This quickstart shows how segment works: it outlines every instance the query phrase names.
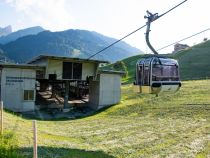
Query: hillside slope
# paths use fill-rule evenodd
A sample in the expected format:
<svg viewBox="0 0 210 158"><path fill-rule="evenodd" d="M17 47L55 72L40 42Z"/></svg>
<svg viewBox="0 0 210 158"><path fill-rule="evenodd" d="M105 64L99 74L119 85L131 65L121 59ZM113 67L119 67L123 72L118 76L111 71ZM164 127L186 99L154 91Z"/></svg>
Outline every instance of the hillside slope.
<svg viewBox="0 0 210 158"><path fill-rule="evenodd" d="M175 54L168 54L164 55L178 60L179 64L181 80L185 80L200 79L210 78L210 41L205 41L207 42L201 43L190 48L179 52ZM134 80L134 78L136 63L139 59L147 57L147 55L139 55L131 57L122 60L125 64L127 68L128 74L127 78L123 79L125 83L132 83ZM113 69L113 64L108 66L104 67L104 69Z"/></svg>
<svg viewBox="0 0 210 158"><path fill-rule="evenodd" d="M0 63L5 63L6 62L10 63L14 63L14 61L8 58L4 51L1 49L2 45L0 43Z"/></svg>
<svg viewBox="0 0 210 158"><path fill-rule="evenodd" d="M199 79L206 78L210 78L210 41L209 41L202 43L192 47L189 49L176 53L173 57L176 59L178 59L180 67L180 74L182 79L184 80Z"/></svg>
<svg viewBox="0 0 210 158"><path fill-rule="evenodd" d="M40 33L36 35L31 35L20 38L15 41L2 46L2 49L6 52L7 56L17 62L21 63L25 62L38 55L43 54L73 57L87 58L95 53L109 45L113 41L117 39L109 38L97 33L84 30L73 30L71 29L66 31L56 32L45 31ZM131 56L142 53L141 51L129 45L124 42L120 42L119 44L112 47L106 50L102 53L94 57L103 60L108 60L112 62Z"/></svg>
<svg viewBox="0 0 210 158"><path fill-rule="evenodd" d="M210 109L210 93L210 80L192 81L183 82L182 88L176 94L164 94L157 96L134 93L131 85L126 85L122 87L122 99L120 103L105 110L89 117L71 120L68 119L64 120L47 121L41 120L37 121L38 132L38 157L47 158L53 157L66 158L70 157L79 158L135 158L154 157L207 158L210 156L210 117L209 113ZM11 113L4 112L4 131L13 130L18 139L19 148L18 149L22 155L27 158L33 157L33 152L32 148L33 144L32 120L15 116Z"/></svg>

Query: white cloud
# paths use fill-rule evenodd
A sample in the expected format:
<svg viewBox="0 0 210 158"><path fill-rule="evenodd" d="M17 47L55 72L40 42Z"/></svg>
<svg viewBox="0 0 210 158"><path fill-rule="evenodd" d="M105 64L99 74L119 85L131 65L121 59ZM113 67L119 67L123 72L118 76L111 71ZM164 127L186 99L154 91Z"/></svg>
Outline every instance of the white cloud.
<svg viewBox="0 0 210 158"><path fill-rule="evenodd" d="M18 13L19 15L20 13L20 19L18 19L19 23L23 23L24 27L26 25L38 25L42 26L47 29L49 29L55 31L61 30L68 29L71 27L73 19L71 15L70 16L70 12L66 7L67 0L64 0L17 0L6 0L6 3L15 8Z"/></svg>

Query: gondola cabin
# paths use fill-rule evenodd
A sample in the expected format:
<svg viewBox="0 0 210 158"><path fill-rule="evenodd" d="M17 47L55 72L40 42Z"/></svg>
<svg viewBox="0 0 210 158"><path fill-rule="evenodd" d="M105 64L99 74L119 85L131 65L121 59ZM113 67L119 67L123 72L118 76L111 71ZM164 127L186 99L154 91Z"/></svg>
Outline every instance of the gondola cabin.
<svg viewBox="0 0 210 158"><path fill-rule="evenodd" d="M136 73L135 77L136 77L134 84L134 90L135 92L146 93L157 94L165 92L168 93L173 93L177 91L178 91L181 86L181 84L179 74L178 63L176 60L168 58L153 56L155 57L149 57L138 61L136 65Z"/></svg>

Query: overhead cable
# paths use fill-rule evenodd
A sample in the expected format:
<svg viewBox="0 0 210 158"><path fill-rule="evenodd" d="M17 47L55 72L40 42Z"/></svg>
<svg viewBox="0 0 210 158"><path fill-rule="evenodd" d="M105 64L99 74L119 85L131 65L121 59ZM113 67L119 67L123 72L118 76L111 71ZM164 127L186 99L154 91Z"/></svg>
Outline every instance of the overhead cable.
<svg viewBox="0 0 210 158"><path fill-rule="evenodd" d="M210 28L209 28L207 29L206 29L200 32L194 34L190 36L184 38L178 41L172 43L163 47L160 48L156 51L159 51L166 48L175 44L183 41L198 35L209 30L210 30Z"/></svg>
<svg viewBox="0 0 210 158"><path fill-rule="evenodd" d="M147 25L144 25L139 28L130 33L118 40L112 43L106 47L99 51L87 58L88 60L92 58L98 54L99 54L107 49L111 47L117 43L121 41L131 35L135 33L145 27ZM187 1L188 0L185 0L183 1L177 5L165 12L156 18L153 22L163 16L167 14L173 10Z"/></svg>

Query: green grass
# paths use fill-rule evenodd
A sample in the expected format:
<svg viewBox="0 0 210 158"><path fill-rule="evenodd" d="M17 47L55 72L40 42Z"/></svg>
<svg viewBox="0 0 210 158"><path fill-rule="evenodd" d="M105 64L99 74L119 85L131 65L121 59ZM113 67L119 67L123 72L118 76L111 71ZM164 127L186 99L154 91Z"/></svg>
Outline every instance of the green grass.
<svg viewBox="0 0 210 158"><path fill-rule="evenodd" d="M200 81L185 81L180 91L174 94L164 94L157 97L150 95L137 94L132 91L132 85L126 85L122 87L122 102L92 116L76 120L54 121L38 121L38 142L39 146L38 151L39 157L44 158L103 158L112 158L167 157L178 157L185 158L187 157L206 158L210 157L210 80L204 80ZM19 141L18 143L19 151L24 157L32 158L32 121L14 115L10 113L5 112L4 125L6 129L14 131Z"/></svg>
<svg viewBox="0 0 210 158"><path fill-rule="evenodd" d="M18 153L18 149L17 142L18 141L14 134L14 132L3 131L5 132L1 135L0 136L0 158L22 158L22 156Z"/></svg>
<svg viewBox="0 0 210 158"><path fill-rule="evenodd" d="M207 42L199 44L184 51L179 52L176 54L175 54L174 58L178 59L180 66L180 74L182 78L182 79L189 80L193 79L210 77L210 63L209 65L210 57L210 41L207 41Z"/></svg>

